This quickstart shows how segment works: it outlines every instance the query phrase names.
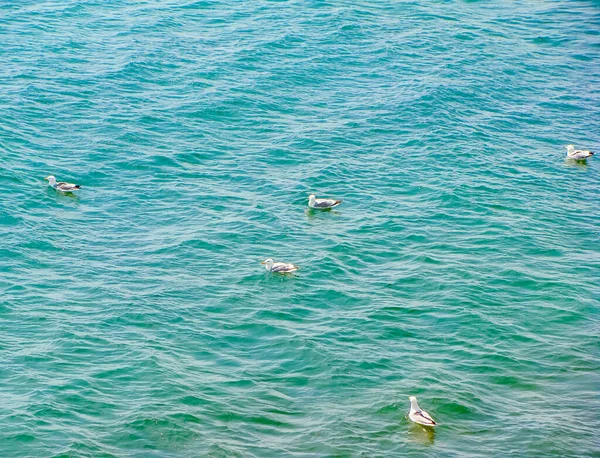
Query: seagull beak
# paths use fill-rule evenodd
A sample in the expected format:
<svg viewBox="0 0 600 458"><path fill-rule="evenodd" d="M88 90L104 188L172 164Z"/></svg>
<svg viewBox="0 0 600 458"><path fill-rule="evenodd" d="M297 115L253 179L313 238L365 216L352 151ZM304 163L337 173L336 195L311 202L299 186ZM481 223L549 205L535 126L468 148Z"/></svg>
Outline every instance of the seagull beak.
<svg viewBox="0 0 600 458"><path fill-rule="evenodd" d="M48 179L49 181L49 177L47 177L43 179L47 181Z"/></svg>
<svg viewBox="0 0 600 458"><path fill-rule="evenodd" d="M265 263L263 260L260 264L264 265Z"/></svg>

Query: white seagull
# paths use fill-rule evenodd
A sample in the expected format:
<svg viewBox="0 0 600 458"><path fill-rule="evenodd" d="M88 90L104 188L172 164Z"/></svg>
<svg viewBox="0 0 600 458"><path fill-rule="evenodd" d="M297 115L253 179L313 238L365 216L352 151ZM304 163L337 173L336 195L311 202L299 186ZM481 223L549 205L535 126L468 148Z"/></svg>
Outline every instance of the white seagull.
<svg viewBox="0 0 600 458"><path fill-rule="evenodd" d="M270 258L260 263L265 265L266 270L270 272L277 273L290 273L298 270L298 267L291 263L275 262Z"/></svg>
<svg viewBox="0 0 600 458"><path fill-rule="evenodd" d="M342 203L342 200L328 199L322 198L320 199L315 197L312 193L309 197L309 202L308 204L310 208L317 209L328 209L333 208L337 206Z"/></svg>
<svg viewBox="0 0 600 458"><path fill-rule="evenodd" d="M49 181L49 185L55 189L62 192L70 192L79 190L81 187L80 185L63 182L56 182L56 178L52 175L51 175L43 179Z"/></svg>
<svg viewBox="0 0 600 458"><path fill-rule="evenodd" d="M410 395L409 399L411 404L409 415L409 419L414 422L421 425L426 426L436 426L436 422L432 418L426 411L421 410L418 405L416 397Z"/></svg>
<svg viewBox="0 0 600 458"><path fill-rule="evenodd" d="M592 156L594 155L594 153L588 150L579 150L575 149L573 145L568 145L567 147L566 145L567 151L567 158L572 159L578 160L582 160Z"/></svg>

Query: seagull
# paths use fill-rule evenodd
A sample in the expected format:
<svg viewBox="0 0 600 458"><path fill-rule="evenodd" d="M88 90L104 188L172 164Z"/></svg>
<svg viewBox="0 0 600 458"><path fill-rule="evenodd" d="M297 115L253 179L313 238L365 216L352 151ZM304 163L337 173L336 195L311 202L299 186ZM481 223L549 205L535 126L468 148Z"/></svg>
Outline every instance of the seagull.
<svg viewBox="0 0 600 458"><path fill-rule="evenodd" d="M275 262L270 258L260 263L265 265L266 270L270 272L277 273L290 273L298 270L298 267L293 264L280 262Z"/></svg>
<svg viewBox="0 0 600 458"><path fill-rule="evenodd" d="M56 178L52 175L51 175L43 179L49 181L49 185L55 189L62 192L70 192L79 190L81 187L80 185L63 182L56 182Z"/></svg>
<svg viewBox="0 0 600 458"><path fill-rule="evenodd" d="M328 199L317 199L313 193L309 197L309 202L308 204L310 208L317 209L328 209L333 208L341 204L342 200Z"/></svg>
<svg viewBox="0 0 600 458"><path fill-rule="evenodd" d="M416 397L410 395L409 399L411 404L409 415L409 419L418 424L425 426L436 426L436 422L432 418L427 412L420 409L418 405Z"/></svg>
<svg viewBox="0 0 600 458"><path fill-rule="evenodd" d="M567 158L572 159L578 160L582 160L592 156L594 155L594 153L588 150L576 150L573 145L568 145L567 147L566 145L567 151Z"/></svg>

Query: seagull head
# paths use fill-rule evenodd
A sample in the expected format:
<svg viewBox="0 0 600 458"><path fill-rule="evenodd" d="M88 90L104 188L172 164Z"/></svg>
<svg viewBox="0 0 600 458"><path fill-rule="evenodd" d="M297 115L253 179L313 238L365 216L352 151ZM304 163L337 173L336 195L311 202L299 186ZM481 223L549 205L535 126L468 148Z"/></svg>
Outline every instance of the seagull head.
<svg viewBox="0 0 600 458"><path fill-rule="evenodd" d="M308 196L309 201L312 205L316 199L316 196L313 194L312 194Z"/></svg>
<svg viewBox="0 0 600 458"><path fill-rule="evenodd" d="M410 396L409 398L411 405L411 409L417 411L417 412L421 410L420 409L418 405L417 400L415 396Z"/></svg>
<svg viewBox="0 0 600 458"><path fill-rule="evenodd" d="M51 185L55 183L56 181L55 177L52 175L49 176L43 179L48 181Z"/></svg>
<svg viewBox="0 0 600 458"><path fill-rule="evenodd" d="M573 147L575 146L571 144L566 146L567 152L570 153L576 148Z"/></svg>
<svg viewBox="0 0 600 458"><path fill-rule="evenodd" d="M262 262L261 263L261 264L266 266L266 269L270 270L272 268L273 264L273 260L270 258L269 258Z"/></svg>

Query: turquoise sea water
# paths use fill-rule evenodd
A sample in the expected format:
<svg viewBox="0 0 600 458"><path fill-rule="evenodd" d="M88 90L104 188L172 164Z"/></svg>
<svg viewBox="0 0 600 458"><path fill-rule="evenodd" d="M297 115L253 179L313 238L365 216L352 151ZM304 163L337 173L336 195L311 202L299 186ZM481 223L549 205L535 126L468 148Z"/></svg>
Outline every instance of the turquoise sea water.
<svg viewBox="0 0 600 458"><path fill-rule="evenodd" d="M592 1L253 1L62 1L1 2L0 6L0 428L0 457L376 457L599 456L600 398L600 155L581 165L564 162L565 144L600 150L600 3ZM406 417L410 394L440 423L434 433L410 424ZM290 277L268 275L259 263L267 257L299 264L302 270ZM336 211L307 212L307 194L346 199ZM57 194L42 179L50 174L85 186L76 196Z"/></svg>

